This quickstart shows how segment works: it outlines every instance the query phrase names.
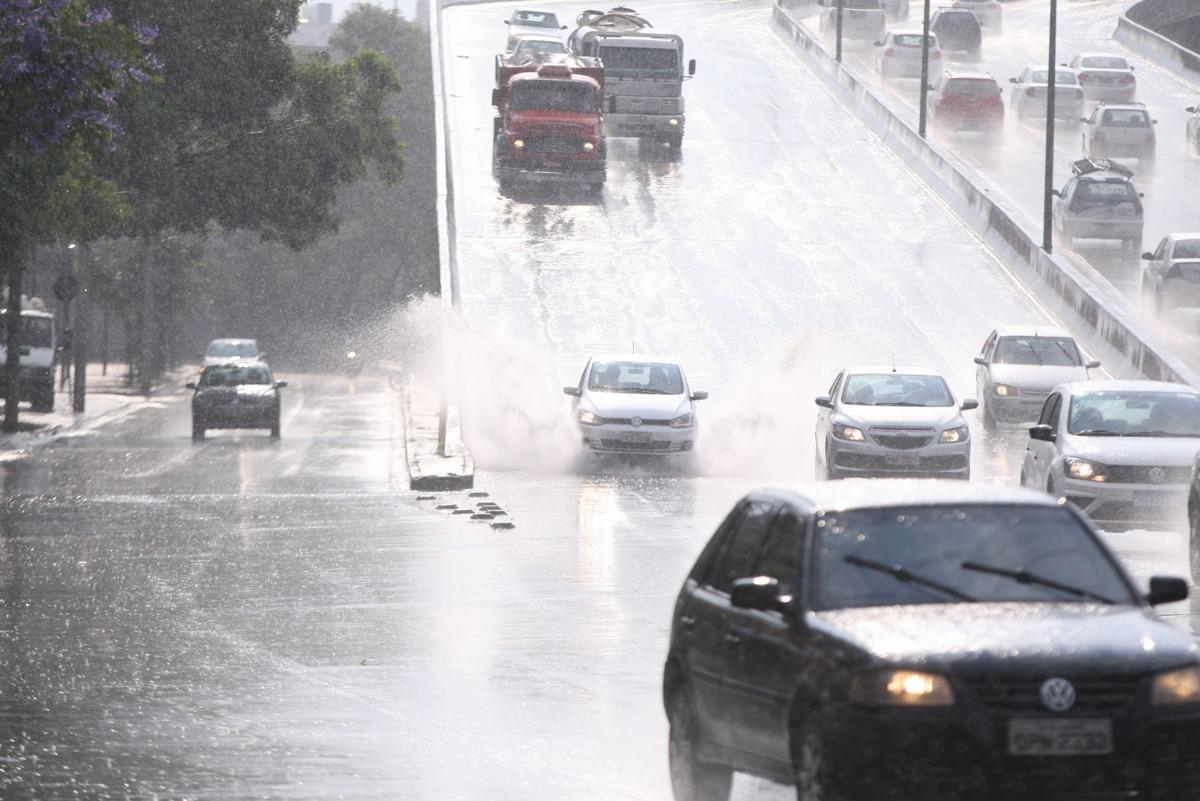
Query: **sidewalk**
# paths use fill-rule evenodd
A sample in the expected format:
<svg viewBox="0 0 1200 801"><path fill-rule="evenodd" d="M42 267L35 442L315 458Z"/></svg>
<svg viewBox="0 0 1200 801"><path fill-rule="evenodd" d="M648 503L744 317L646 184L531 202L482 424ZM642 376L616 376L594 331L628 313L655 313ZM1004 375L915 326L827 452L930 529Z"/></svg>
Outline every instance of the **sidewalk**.
<svg viewBox="0 0 1200 801"><path fill-rule="evenodd" d="M122 364L110 364L107 375L102 374L101 363L91 363L88 370L87 381L86 412L77 414L72 411L71 383L56 392L54 411L47 413L35 413L30 410L28 404L21 404L20 419L21 427L36 426L34 430L22 431L15 434L0 434L0 462L22 457L28 449L64 436L86 433L99 426L130 415L154 402L154 397L176 391L195 373L195 367L183 367L167 373L153 386L151 399L143 396L137 386L128 386L125 381L126 366Z"/></svg>

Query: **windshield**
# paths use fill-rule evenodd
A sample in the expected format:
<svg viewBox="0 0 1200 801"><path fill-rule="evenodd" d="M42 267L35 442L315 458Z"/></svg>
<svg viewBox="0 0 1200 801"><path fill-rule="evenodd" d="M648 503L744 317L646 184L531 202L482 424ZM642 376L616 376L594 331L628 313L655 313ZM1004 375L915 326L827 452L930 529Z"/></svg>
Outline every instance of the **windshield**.
<svg viewBox="0 0 1200 801"><path fill-rule="evenodd" d="M940 31L968 32L977 31L980 27L973 11L965 10L960 12L943 12L934 23Z"/></svg>
<svg viewBox="0 0 1200 801"><path fill-rule="evenodd" d="M1000 94L999 88L993 81L980 79L953 79L948 82L946 92L948 94L963 96L981 97Z"/></svg>
<svg viewBox="0 0 1200 801"><path fill-rule="evenodd" d="M826 515L817 520L813 574L813 607L818 610L913 604L952 603L967 597L978 602L1076 602L1087 599L1084 595L962 566L986 566L1010 571L1023 570L1050 581L1073 587L1094 596L1121 603L1135 602L1124 579L1084 525L1066 509L1011 505L964 505L851 511ZM907 580L864 565L863 561L890 567L900 566L921 580Z"/></svg>
<svg viewBox="0 0 1200 801"><path fill-rule="evenodd" d="M676 395L684 393L682 375L679 367L675 364L622 361L618 362L593 362L588 382L588 389L592 391Z"/></svg>
<svg viewBox="0 0 1200 801"><path fill-rule="evenodd" d="M1116 127L1136 127L1141 128L1150 127L1151 123L1149 115L1143 110L1110 109L1105 111L1102 121L1103 126Z"/></svg>
<svg viewBox="0 0 1200 801"><path fill-rule="evenodd" d="M1072 339L1056 337L1004 337L999 340L994 361L998 364L1067 366L1079 366L1081 361L1077 347Z"/></svg>
<svg viewBox="0 0 1200 801"><path fill-rule="evenodd" d="M1172 437L1200 437L1200 394L1187 392L1119 391L1101 391L1078 395L1072 398L1068 423L1069 434L1088 436Z"/></svg>
<svg viewBox="0 0 1200 801"><path fill-rule="evenodd" d="M212 387L250 385L265 385L271 383L270 372L264 367L258 366L218 365L205 368L202 374L200 382L201 386Z"/></svg>
<svg viewBox="0 0 1200 801"><path fill-rule="evenodd" d="M559 28L559 24L555 15L551 13L527 11L517 11L514 16L514 22L521 25L526 26L548 28Z"/></svg>
<svg viewBox="0 0 1200 801"><path fill-rule="evenodd" d="M667 48L628 47L624 46L605 45L600 48L600 56L607 76L632 78L633 77L663 79L675 79L679 77L679 56L676 50Z"/></svg>
<svg viewBox="0 0 1200 801"><path fill-rule="evenodd" d="M556 80L527 80L515 82L512 92L511 109L516 110L549 110L582 113L594 113L597 109L595 87L588 82Z"/></svg>
<svg viewBox="0 0 1200 801"><path fill-rule="evenodd" d="M1082 66L1086 68L1127 70L1129 67L1128 63L1122 58L1118 57L1101 56L1099 57L1087 57L1081 60Z"/></svg>
<svg viewBox="0 0 1200 801"><path fill-rule="evenodd" d="M1188 240L1177 240L1173 250L1173 258L1178 259L1200 259L1200 239L1190 239Z"/></svg>
<svg viewBox="0 0 1200 801"><path fill-rule="evenodd" d="M1055 76L1056 85L1073 86L1078 84L1077 76L1073 73L1068 71L1056 71ZM1031 82L1035 84L1048 84L1049 70L1042 70L1032 72Z"/></svg>
<svg viewBox="0 0 1200 801"><path fill-rule="evenodd" d="M944 407L953 405L953 397L943 379L938 376L885 373L887 374L865 374L851 375L847 380L842 400L849 405L890 406Z"/></svg>
<svg viewBox="0 0 1200 801"><path fill-rule="evenodd" d="M252 358L257 356L258 351L255 342L213 342L207 350L206 356L216 358Z"/></svg>
<svg viewBox="0 0 1200 801"><path fill-rule="evenodd" d="M53 322L51 318L23 316L23 326L21 342L22 346L33 348L49 348L53 346Z"/></svg>

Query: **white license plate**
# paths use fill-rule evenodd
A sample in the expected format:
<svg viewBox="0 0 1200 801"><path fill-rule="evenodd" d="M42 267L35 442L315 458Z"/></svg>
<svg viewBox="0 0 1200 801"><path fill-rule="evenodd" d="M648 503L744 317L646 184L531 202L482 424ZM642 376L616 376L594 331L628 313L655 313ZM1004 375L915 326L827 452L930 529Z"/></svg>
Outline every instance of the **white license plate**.
<svg viewBox="0 0 1200 801"><path fill-rule="evenodd" d="M625 432L621 434L621 439L626 442L648 442L652 440L652 435L647 432Z"/></svg>
<svg viewBox="0 0 1200 801"><path fill-rule="evenodd" d="M920 456L915 455L889 455L885 456L885 466L907 467L918 466L920 463Z"/></svg>
<svg viewBox="0 0 1200 801"><path fill-rule="evenodd" d="M1008 730L1008 750L1011 755L1031 756L1103 755L1113 752L1112 724L1110 719L1035 719L1010 719Z"/></svg>

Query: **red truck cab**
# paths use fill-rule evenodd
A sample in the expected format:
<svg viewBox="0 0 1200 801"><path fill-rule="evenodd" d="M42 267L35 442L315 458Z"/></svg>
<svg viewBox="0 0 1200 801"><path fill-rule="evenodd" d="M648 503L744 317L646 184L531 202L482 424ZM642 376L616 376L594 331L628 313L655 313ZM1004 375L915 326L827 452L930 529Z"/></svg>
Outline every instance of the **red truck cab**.
<svg viewBox="0 0 1200 801"><path fill-rule="evenodd" d="M511 65L498 55L493 103L499 112L494 120L494 167L502 192L517 180L587 185L599 189L606 178L606 146L603 128L603 69L595 59L565 58L556 63L540 65Z"/></svg>

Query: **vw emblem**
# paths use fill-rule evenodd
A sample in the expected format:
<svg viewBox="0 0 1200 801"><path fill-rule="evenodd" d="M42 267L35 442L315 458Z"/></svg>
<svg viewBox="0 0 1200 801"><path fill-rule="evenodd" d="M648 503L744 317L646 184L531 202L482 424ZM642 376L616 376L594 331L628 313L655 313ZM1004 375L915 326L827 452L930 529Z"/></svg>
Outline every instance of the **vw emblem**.
<svg viewBox="0 0 1200 801"><path fill-rule="evenodd" d="M1040 689L1040 700L1046 709L1053 712L1066 712L1072 708L1076 700L1076 692L1074 687L1068 680L1061 678L1050 678L1043 683Z"/></svg>
<svg viewBox="0 0 1200 801"><path fill-rule="evenodd" d="M1163 483L1167 477L1167 471L1161 467L1153 467L1148 472L1148 477L1151 482L1156 484Z"/></svg>
<svg viewBox="0 0 1200 801"><path fill-rule="evenodd" d="M635 416L630 419L630 424L635 427L640 427L643 423L643 419Z"/></svg>

